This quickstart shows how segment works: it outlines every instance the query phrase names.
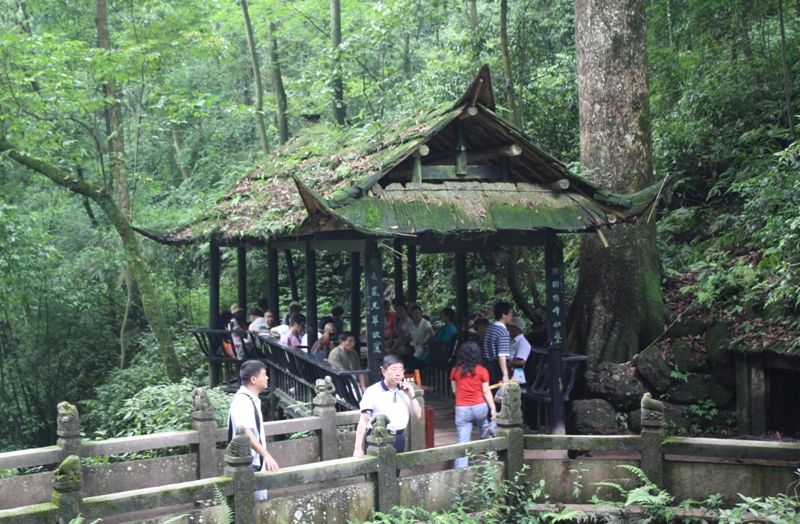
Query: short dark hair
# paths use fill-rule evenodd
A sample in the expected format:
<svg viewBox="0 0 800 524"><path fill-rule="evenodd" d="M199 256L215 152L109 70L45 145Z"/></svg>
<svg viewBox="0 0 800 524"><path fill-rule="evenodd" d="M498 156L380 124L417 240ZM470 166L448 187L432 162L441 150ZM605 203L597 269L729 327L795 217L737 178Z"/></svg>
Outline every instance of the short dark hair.
<svg viewBox="0 0 800 524"><path fill-rule="evenodd" d="M402 358L401 360L397 355L392 354L385 356L382 362L382 369L388 369L391 365L398 364L403 364Z"/></svg>
<svg viewBox="0 0 800 524"><path fill-rule="evenodd" d="M455 313L453 309L448 307L442 310L442 313L446 315L451 322L455 319Z"/></svg>
<svg viewBox="0 0 800 524"><path fill-rule="evenodd" d="M332 316L342 316L344 313L344 308L341 306L336 306L332 308L331 313Z"/></svg>
<svg viewBox="0 0 800 524"><path fill-rule="evenodd" d="M475 320L474 320L473 324L473 328L477 328L476 329L480 326L488 327L489 323L490 323L488 319L482 317Z"/></svg>
<svg viewBox="0 0 800 524"><path fill-rule="evenodd" d="M495 320L499 320L505 315L509 314L512 310L512 305L507 302L498 302L494 307L494 314Z"/></svg>
<svg viewBox="0 0 800 524"><path fill-rule="evenodd" d="M351 337L355 338L355 334L349 331L344 331L339 335L338 339L340 343L344 341L348 338Z"/></svg>
<svg viewBox="0 0 800 524"><path fill-rule="evenodd" d="M240 369L239 373L241 385L246 385L250 383L250 379L259 375L262 370L266 370L266 365L262 362L258 360L248 360L243 363Z"/></svg>
<svg viewBox="0 0 800 524"><path fill-rule="evenodd" d="M297 323L305 323L306 321L306 317L304 314L300 313L294 313L290 315L289 320L289 324L290 326Z"/></svg>
<svg viewBox="0 0 800 524"><path fill-rule="evenodd" d="M253 316L262 317L263 317L264 314L262 310L258 308L251 308L249 311L249 315Z"/></svg>
<svg viewBox="0 0 800 524"><path fill-rule="evenodd" d="M419 310L422 311L422 308L418 305L413 305L411 308L411 310L412 314L415 310Z"/></svg>

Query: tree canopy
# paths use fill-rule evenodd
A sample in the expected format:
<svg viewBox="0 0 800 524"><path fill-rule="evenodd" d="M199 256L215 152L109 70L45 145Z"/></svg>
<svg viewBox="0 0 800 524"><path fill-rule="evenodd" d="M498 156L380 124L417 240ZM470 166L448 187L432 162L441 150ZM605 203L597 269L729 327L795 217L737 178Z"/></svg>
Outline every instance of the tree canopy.
<svg viewBox="0 0 800 524"><path fill-rule="evenodd" d="M516 106L522 130L541 148L585 178L604 184L605 173L580 170L574 2L562 0L481 1L435 0L339 0L341 43L332 49L331 1L250 0L247 6L261 79L256 83L241 4L214 0L107 2L108 47L99 44L94 1L0 0L0 139L23 158L34 159L116 201L121 178L114 172L112 140L124 139L123 180L130 192L130 225L162 231L197 216L265 158L256 117L260 83L267 146L272 150L317 117L331 126L330 140L370 135L378 123L400 120L457 98L484 62L494 71L498 114L511 121ZM656 210L658 251L665 278L684 278L696 306L728 315L766 319L793 333L800 329L800 241L800 148L790 127L800 93L800 7L779 1L672 0L646 3L654 179L673 178ZM124 364L162 370L163 364L151 361L153 340L140 286L125 287L128 263L117 227L92 195L75 195L4 153L0 158L0 288L3 297L0 341L0 416L13 422L0 431L0 449L54 442L54 404L95 398L97 387L117 379L128 397L146 385L118 371L121 345L129 351ZM181 328L206 323L206 244L176 250L138 237L141 261L163 310L185 375L201 365L181 339ZM495 300L508 297L507 251L469 256L471 309L480 314ZM421 303L430 310L453 305L453 263L443 254L420 258ZM343 301L335 292L350 281L345 259L340 254L320 254L320 305L324 308ZM541 252L515 253L511 266L519 266L524 293L535 298L542 294ZM248 297L266 294L266 253L248 252ZM236 301L234 254L223 249L223 304ZM577 236L566 236L569 287L574 295L577 277ZM333 111L340 78L345 112L342 127ZM110 125L113 106L119 108L120 125ZM509 50L505 70L502 49Z"/></svg>

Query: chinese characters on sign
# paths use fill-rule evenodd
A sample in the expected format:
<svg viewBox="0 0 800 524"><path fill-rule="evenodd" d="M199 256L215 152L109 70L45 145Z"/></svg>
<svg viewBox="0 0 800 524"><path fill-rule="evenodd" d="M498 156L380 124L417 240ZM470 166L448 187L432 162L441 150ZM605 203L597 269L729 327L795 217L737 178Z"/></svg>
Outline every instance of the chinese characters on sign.
<svg viewBox="0 0 800 524"><path fill-rule="evenodd" d="M546 302L549 348L563 348L566 342L565 319L564 287L563 278L563 250L555 237L552 242L548 242L545 251L546 289Z"/></svg>
<svg viewBox="0 0 800 524"><path fill-rule="evenodd" d="M384 331L383 289L381 259L380 252L376 250L367 250L365 254L365 268L366 284L365 289L366 321L366 344L369 367L372 371L379 369L385 354L384 339L383 335Z"/></svg>

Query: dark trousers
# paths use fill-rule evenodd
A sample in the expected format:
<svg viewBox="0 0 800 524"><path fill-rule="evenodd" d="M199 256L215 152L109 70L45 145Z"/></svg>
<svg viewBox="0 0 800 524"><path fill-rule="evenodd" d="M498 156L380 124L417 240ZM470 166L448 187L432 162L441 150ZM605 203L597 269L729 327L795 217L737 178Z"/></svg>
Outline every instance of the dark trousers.
<svg viewBox="0 0 800 524"><path fill-rule="evenodd" d="M499 365L499 360L483 360L482 365L489 371L490 377L490 385L493 385L501 381L502 381L502 371Z"/></svg>
<svg viewBox="0 0 800 524"><path fill-rule="evenodd" d="M397 453L401 453L405 452L406 438L405 430L403 433L394 435L395 439L394 446ZM365 454L368 446L365 436L364 443L364 450ZM372 428L367 430L366 436L372 435ZM399 476L401 470L397 469L396 471L396 475ZM368 476L365 474L365 480L368 480Z"/></svg>

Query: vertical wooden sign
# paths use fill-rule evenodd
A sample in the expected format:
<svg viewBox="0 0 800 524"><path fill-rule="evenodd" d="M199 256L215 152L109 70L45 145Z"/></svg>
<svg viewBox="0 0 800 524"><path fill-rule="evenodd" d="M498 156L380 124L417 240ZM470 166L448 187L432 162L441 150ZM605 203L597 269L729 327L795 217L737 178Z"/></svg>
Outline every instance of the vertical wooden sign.
<svg viewBox="0 0 800 524"><path fill-rule="evenodd" d="M565 412L562 375L562 350L565 346L566 338L563 262L563 248L555 232L550 231L547 235L545 246L546 294L550 380L551 401L549 405L551 426L551 434L565 435Z"/></svg>
<svg viewBox="0 0 800 524"><path fill-rule="evenodd" d="M379 381L382 375L380 369L385 353L384 329L383 288L381 254L376 244L368 240L365 252L365 295L366 317L366 344L369 368L372 374L372 382Z"/></svg>
<svg viewBox="0 0 800 524"><path fill-rule="evenodd" d="M563 249L556 235L553 233L548 235L545 252L546 285L547 289L546 294L547 323L548 331L548 344L550 348L564 348L566 340L565 319L564 281L563 276Z"/></svg>

